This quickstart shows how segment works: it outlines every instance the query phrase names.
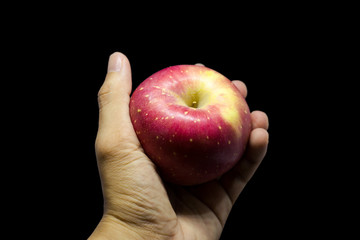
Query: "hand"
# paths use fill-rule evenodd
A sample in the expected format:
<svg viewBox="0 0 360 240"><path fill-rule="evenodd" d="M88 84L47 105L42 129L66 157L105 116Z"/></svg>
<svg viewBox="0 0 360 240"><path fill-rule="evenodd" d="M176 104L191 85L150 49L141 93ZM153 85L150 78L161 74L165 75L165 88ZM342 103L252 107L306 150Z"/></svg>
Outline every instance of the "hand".
<svg viewBox="0 0 360 240"><path fill-rule="evenodd" d="M114 53L109 60L108 72L105 81L98 94L99 110L99 127L95 146L104 199L104 213L100 222L89 239L218 239L233 205L241 192L254 173L266 153L268 140L268 120L265 113L258 111L251 112L253 127L246 152L237 165L219 179L198 186L184 187L174 185L163 182L157 172L154 164L145 154L133 129L129 114L129 104L132 85L130 64L126 56L120 53ZM244 97L247 93L246 86L240 81L232 81Z"/></svg>

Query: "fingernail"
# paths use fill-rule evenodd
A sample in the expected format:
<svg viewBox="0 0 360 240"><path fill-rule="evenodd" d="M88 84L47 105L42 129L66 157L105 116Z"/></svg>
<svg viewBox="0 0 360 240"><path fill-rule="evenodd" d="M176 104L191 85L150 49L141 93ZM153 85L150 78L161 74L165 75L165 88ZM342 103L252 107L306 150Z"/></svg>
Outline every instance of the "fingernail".
<svg viewBox="0 0 360 240"><path fill-rule="evenodd" d="M108 72L119 72L121 69L121 54L117 52L113 53L109 58L108 67Z"/></svg>

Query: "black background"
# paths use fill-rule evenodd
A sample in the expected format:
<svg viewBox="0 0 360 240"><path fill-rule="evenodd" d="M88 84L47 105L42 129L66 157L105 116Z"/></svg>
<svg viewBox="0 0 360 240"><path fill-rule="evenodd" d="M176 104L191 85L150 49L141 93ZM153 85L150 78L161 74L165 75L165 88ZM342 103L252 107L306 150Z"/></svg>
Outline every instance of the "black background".
<svg viewBox="0 0 360 240"><path fill-rule="evenodd" d="M270 141L267 155L252 179L239 197L228 219L221 239L254 239L261 236L289 239L296 237L320 236L342 232L338 226L338 215L346 212L344 205L333 200L343 191L336 177L339 172L327 170L332 163L327 155L335 144L324 134L332 130L333 124L329 122L328 99L322 96L329 93L329 80L324 73L331 75L337 70L327 65L335 52L329 50L332 24L324 24L321 18L316 17L317 11L297 12L292 8L286 12L257 11L253 8L252 15L243 17L241 13L229 13L224 16L210 15L205 19L197 16L196 11L189 13L193 19L177 15L162 15L154 22L148 22L154 15L148 13L138 22L136 16L126 16L115 13L103 23L99 14L90 14L91 18L77 18L69 22L67 14L60 14L58 20L48 22L49 16L45 16L38 21L32 22L22 21L6 35L10 43L3 46L12 52L7 62L7 71L17 73L7 81L15 85L5 89L22 98L7 114L7 120L16 126L11 129L10 141L17 149L6 149L15 157L7 158L12 165L12 176L6 180L16 183L7 196L14 205L10 210L15 218L31 236L46 232L51 234L50 239L86 239L93 231L102 215L103 202L94 149L98 120L97 93L105 77L109 54L118 51L123 52L130 60L133 78L133 90L142 81L156 71L171 65L202 63L233 80L243 80L248 88L247 101L251 110L262 110L268 114L270 123ZM11 36L16 33L16 42Z"/></svg>

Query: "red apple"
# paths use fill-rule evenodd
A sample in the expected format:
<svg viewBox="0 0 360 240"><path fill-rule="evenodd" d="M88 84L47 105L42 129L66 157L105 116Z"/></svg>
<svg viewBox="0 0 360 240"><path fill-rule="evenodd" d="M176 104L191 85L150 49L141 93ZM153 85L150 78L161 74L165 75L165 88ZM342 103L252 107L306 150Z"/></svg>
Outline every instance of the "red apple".
<svg viewBox="0 0 360 240"><path fill-rule="evenodd" d="M204 66L190 65L179 65L166 68L157 72L140 84L131 96L130 107L130 115L133 126L139 140L146 154L155 164L164 180L181 185L191 185L200 184L217 178L229 170L239 161L245 150L251 129L251 120L248 105L236 87L226 77L215 71Z"/></svg>

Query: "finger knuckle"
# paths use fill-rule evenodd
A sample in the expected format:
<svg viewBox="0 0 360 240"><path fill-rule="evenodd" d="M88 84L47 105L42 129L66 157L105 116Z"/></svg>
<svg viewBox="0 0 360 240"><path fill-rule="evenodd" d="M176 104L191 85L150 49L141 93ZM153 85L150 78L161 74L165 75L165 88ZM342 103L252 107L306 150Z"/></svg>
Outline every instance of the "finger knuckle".
<svg viewBox="0 0 360 240"><path fill-rule="evenodd" d="M105 105L110 102L110 97L112 92L110 86L109 88L108 84L104 84L100 89L98 92L98 95L97 95L99 107L101 108Z"/></svg>
<svg viewBox="0 0 360 240"><path fill-rule="evenodd" d="M98 157L103 158L107 156L111 156L114 155L115 149L117 148L115 148L113 143L109 141L105 138L104 138L97 136L97 137L95 141L95 150Z"/></svg>

